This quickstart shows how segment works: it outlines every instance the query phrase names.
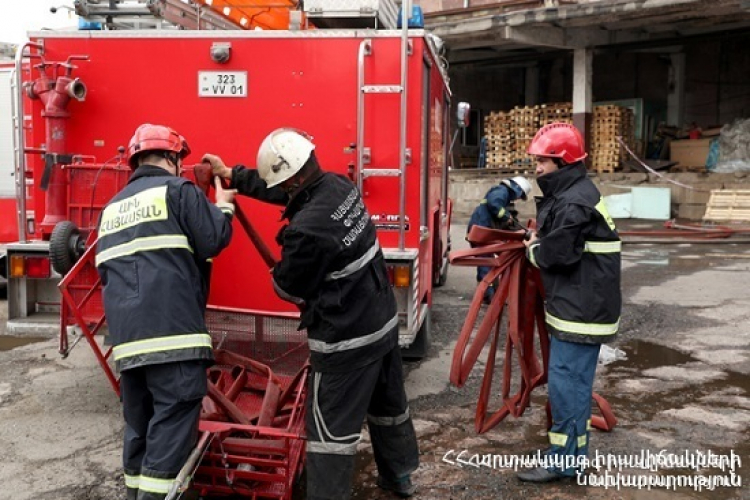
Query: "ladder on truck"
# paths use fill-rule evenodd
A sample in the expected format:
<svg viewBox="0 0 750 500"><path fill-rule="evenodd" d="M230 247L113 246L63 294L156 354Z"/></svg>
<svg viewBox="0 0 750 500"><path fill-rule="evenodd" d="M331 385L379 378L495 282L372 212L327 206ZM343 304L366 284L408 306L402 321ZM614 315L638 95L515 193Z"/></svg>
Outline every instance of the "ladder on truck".
<svg viewBox="0 0 750 500"><path fill-rule="evenodd" d="M401 6L404 17L401 30L400 74L400 83L394 84L368 85L365 80L365 58L374 55L372 39L366 39L361 42L358 55L358 87L357 126L357 187L361 193L364 179L377 176L392 177L399 177L399 219L398 223L399 231L399 243L398 250L403 251L405 247L406 213L406 167L411 161L411 149L406 147L407 119L407 99L408 57L412 52L412 48L408 34L408 16L411 11L411 0L404 0ZM365 168L370 162L370 148L365 146L365 116L366 112L365 99L366 94L400 94L399 127L399 163L398 168Z"/></svg>
<svg viewBox="0 0 750 500"><path fill-rule="evenodd" d="M264 29L285 29L290 27L290 12L298 7L297 0L254 0L250 3L246 0L77 0L75 4L75 13L88 21L100 23L107 29L174 29L197 30L244 30L258 27ZM302 16L297 16L298 24Z"/></svg>
<svg viewBox="0 0 750 500"><path fill-rule="evenodd" d="M244 28L209 8L190 0L76 0L75 5L75 13L89 22L101 23L104 28L116 30L145 29L178 29L201 30L239 30Z"/></svg>

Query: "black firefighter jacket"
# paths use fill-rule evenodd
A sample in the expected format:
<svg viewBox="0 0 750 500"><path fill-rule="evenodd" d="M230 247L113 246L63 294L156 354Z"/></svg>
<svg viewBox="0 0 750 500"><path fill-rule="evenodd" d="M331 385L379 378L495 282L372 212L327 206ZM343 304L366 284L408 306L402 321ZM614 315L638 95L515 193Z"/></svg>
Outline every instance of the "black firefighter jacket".
<svg viewBox="0 0 750 500"><path fill-rule="evenodd" d="M268 189L256 170L234 167L232 185L240 193L273 203L287 205L282 217L289 221L276 238L282 249L281 260L273 270L274 288L281 298L297 304L301 310L300 329L307 328L312 368L317 371L341 372L356 369L379 359L398 344L398 319L395 299L388 278L383 255L376 236L376 231L357 189L348 178L332 173L321 173L308 181L290 200L280 187Z"/></svg>
<svg viewBox="0 0 750 500"><path fill-rule="evenodd" d="M582 343L603 343L613 340L618 330L621 308L620 276L621 272L621 242L599 192L587 176L584 164L579 162L538 178L538 184L544 196L537 200L537 229L540 239L529 248L528 256L532 264L540 268L546 299L546 323L551 333L561 340Z"/></svg>
<svg viewBox="0 0 750 500"><path fill-rule="evenodd" d="M102 279L104 307L110 332L113 337L113 352L118 370L166 362L213 359L211 338L207 331L204 318L208 290L207 260L215 256L229 243L232 232L231 220L233 210L229 208L220 209L213 205L197 187L185 179L176 177L159 167L144 165L136 170L125 188L108 203L100 218L96 265Z"/></svg>

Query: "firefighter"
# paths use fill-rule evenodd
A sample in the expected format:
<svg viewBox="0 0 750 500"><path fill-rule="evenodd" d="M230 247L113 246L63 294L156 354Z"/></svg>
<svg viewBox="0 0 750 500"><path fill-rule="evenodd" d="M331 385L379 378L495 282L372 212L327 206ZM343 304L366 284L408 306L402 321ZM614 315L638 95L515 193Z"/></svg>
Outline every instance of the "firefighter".
<svg viewBox="0 0 750 500"><path fill-rule="evenodd" d="M510 179L505 179L490 189L472 214L467 229L467 236L474 225L495 229L508 230L521 229L515 218L514 201L518 199L526 200L531 191L531 185L527 179L521 176L517 176ZM495 288L495 283L491 283L486 290L483 299L484 303L489 304L494 296ZM482 281L491 268L484 266L478 266L476 278L478 283Z"/></svg>
<svg viewBox="0 0 750 500"><path fill-rule="evenodd" d="M164 498L195 444L202 398L207 394L207 367L213 362L212 345L204 320L208 283L208 260L216 256L231 239L234 193L217 185L216 206L191 182L179 176L183 158L191 152L184 138L166 126L144 124L137 128L127 149L128 163L134 171L127 185L105 207L100 218L96 265L102 281L104 309L113 343L114 360L121 377L120 384L125 424L123 456L127 500L160 500Z"/></svg>
<svg viewBox="0 0 750 500"><path fill-rule="evenodd" d="M363 420L367 421L378 471L377 486L405 498L413 495L416 489L409 476L419 465L417 441L406 398L398 338L398 319L396 303L375 229L358 190L347 177L322 171L317 161L311 136L295 129L281 128L270 133L261 144L257 157L257 170L237 166L230 170L216 155L206 154L203 159L212 165L214 173L229 180L238 193L285 206L282 218L289 222L276 237L282 248L280 261L272 270L273 287L280 297L299 306L301 311L300 329L307 328L312 368L307 401L307 500L343 500L350 499L357 447L360 442Z"/></svg>
<svg viewBox="0 0 750 500"><path fill-rule="evenodd" d="M586 156L582 136L572 124L552 123L538 130L528 149L528 153L536 157L537 182L544 196L537 201L537 229L526 243L528 260L540 270L546 295L545 322L551 335L548 376L548 392L552 415L552 425L548 434L550 446L546 465L519 473L519 479L530 482L548 482L575 475L587 455L591 412L592 389L601 344L612 341L618 332L621 307L620 275L621 271L620 239L599 192L587 175L584 160Z"/></svg>

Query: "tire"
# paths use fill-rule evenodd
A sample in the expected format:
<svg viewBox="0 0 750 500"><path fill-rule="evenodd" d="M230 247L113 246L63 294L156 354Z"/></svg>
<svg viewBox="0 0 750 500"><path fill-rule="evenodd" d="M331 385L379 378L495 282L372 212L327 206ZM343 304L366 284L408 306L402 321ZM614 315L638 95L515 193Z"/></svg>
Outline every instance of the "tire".
<svg viewBox="0 0 750 500"><path fill-rule="evenodd" d="M431 311L428 309L421 327L416 336L414 341L410 346L401 349L402 358L410 360L421 360L426 356L431 346Z"/></svg>
<svg viewBox="0 0 750 500"><path fill-rule="evenodd" d="M434 286L437 288L443 287L447 283L448 275L450 264L446 261L445 265L435 281L434 282Z"/></svg>
<svg viewBox="0 0 750 500"><path fill-rule="evenodd" d="M76 263L83 253L84 243L81 237L80 232L76 225L70 221L62 221L55 226L50 237L50 260L53 269L62 276L66 275Z"/></svg>
<svg viewBox="0 0 750 500"><path fill-rule="evenodd" d="M448 255L450 251L451 246L449 238L448 243L448 247L447 251L443 253L442 251L436 253L436 255L440 255L440 266L435 270L435 274L433 278L433 287L438 288L444 286L447 282L450 265L448 261ZM442 266L443 260L445 260L445 264L446 265Z"/></svg>

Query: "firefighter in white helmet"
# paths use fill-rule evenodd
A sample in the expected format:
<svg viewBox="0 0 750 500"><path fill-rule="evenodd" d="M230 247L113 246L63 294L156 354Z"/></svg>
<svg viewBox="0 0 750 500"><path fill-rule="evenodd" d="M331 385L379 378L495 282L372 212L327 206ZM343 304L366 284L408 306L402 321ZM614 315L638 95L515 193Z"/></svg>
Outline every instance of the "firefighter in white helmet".
<svg viewBox="0 0 750 500"><path fill-rule="evenodd" d="M467 234L474 225L495 229L510 230L521 228L515 219L514 201L518 199L526 200L532 189L530 182L522 176L517 176L510 179L504 179L497 185L491 188L472 213L467 229ZM488 266L477 266L476 282L481 282L490 270ZM489 304L494 296L495 284L493 283L485 290L484 302Z"/></svg>
<svg viewBox="0 0 750 500"><path fill-rule="evenodd" d="M257 170L239 166L229 169L218 156L207 154L202 158L212 165L214 174L226 178L239 194L287 206L282 217L288 221L276 239L282 248L281 259L272 271L274 289L281 298L296 304L301 308L301 328L307 328L312 368L307 403L307 500L345 500L350 498L357 447L361 439L362 422L367 420L379 475L377 486L407 498L415 492L410 476L419 464L418 446L406 398L398 339L398 318L395 300L374 226L357 188L346 176L321 171L312 138L302 131L288 128L273 130L263 141L257 154Z"/></svg>

